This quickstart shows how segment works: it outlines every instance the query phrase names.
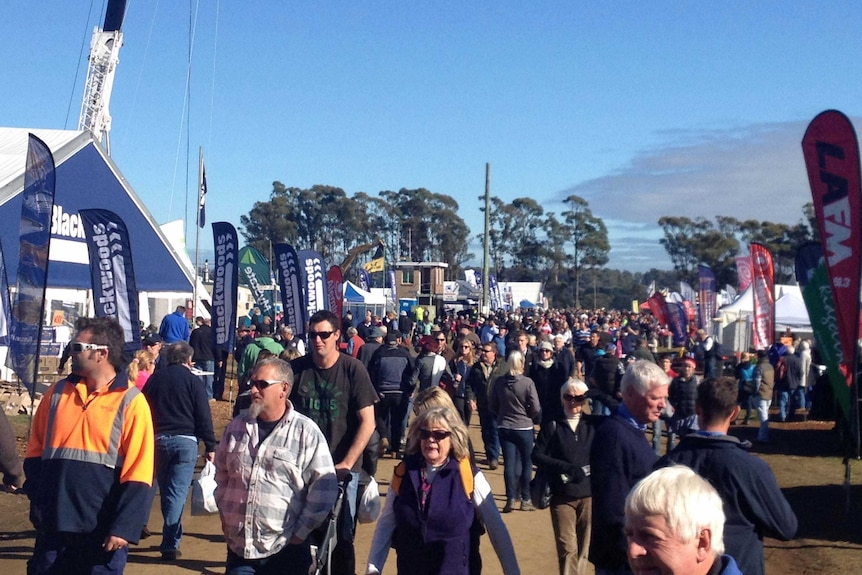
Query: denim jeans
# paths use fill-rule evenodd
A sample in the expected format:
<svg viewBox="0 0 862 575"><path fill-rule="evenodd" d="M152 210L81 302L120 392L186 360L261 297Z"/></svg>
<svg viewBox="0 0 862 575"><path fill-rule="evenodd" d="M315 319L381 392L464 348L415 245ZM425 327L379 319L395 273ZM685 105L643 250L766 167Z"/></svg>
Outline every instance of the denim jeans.
<svg viewBox="0 0 862 575"><path fill-rule="evenodd" d="M310 550L308 544L292 545L288 544L276 554L258 560L245 559L228 549L226 571L226 575L307 575L312 562Z"/></svg>
<svg viewBox="0 0 862 575"><path fill-rule="evenodd" d="M611 415L611 411L610 407L605 404L597 399L592 399L591 410L592 414L595 415L607 416Z"/></svg>
<svg viewBox="0 0 862 575"><path fill-rule="evenodd" d="M751 416L751 411L757 409L757 403L759 400L759 395L755 394L746 394L741 392L739 393L740 407L744 414L744 424L747 424Z"/></svg>
<svg viewBox="0 0 862 575"><path fill-rule="evenodd" d="M498 460L500 455L500 444L498 428L495 416L490 411L488 407L479 407L478 411L481 430L481 434L485 450L486 456L489 462L493 460Z"/></svg>
<svg viewBox="0 0 862 575"><path fill-rule="evenodd" d="M786 420L788 415L793 415L796 408L802 408L806 406L805 397L805 388L800 386L795 390L791 391L787 390L781 390L779 393L779 417L782 422ZM788 411L788 402L790 404L790 408Z"/></svg>
<svg viewBox="0 0 862 575"><path fill-rule="evenodd" d="M773 400L767 400L758 398L758 402L757 409L760 426L757 435L757 441L768 441L769 436L768 425L769 409Z"/></svg>
<svg viewBox="0 0 862 575"><path fill-rule="evenodd" d="M531 456L534 440L534 434L532 429L526 430L516 430L504 428L499 428L499 437L504 459L504 479L506 496L507 500L515 500L530 501L530 491L529 486L532 475L532 465Z"/></svg>
<svg viewBox="0 0 862 575"><path fill-rule="evenodd" d="M160 551L178 550L182 534L181 518L193 476L198 452L197 439L186 436L163 436L156 436L155 466L161 505L161 510L164 521Z"/></svg>
<svg viewBox="0 0 862 575"><path fill-rule="evenodd" d="M343 573L352 575L356 573L355 566L355 557L354 538L355 532L358 489L359 485L359 472L351 472L351 479L347 486L337 524L337 540L332 554L331 573Z"/></svg>
<svg viewBox="0 0 862 575"><path fill-rule="evenodd" d="M213 390L214 375L200 375L199 378L204 382L207 393L207 398L210 399L214 398ZM214 374L215 368L215 360L205 360L203 361L196 361L194 364L196 368L202 371L211 372Z"/></svg>

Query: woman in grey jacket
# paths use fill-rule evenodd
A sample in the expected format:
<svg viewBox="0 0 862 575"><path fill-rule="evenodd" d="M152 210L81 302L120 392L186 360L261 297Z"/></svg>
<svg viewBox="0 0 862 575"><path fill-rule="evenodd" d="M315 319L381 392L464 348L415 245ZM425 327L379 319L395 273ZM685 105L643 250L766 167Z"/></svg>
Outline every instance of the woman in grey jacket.
<svg viewBox="0 0 862 575"><path fill-rule="evenodd" d="M508 360L510 373L497 379L492 385L490 397L490 409L495 415L499 430L499 438L504 460L504 477L507 502L502 511L506 514L514 509L516 501L520 500L520 511L531 511L535 509L530 502L529 488L532 472L532 463L531 454L534 442L534 422L538 422L541 412L538 396L534 382L524 375L524 355L518 351L513 351Z"/></svg>

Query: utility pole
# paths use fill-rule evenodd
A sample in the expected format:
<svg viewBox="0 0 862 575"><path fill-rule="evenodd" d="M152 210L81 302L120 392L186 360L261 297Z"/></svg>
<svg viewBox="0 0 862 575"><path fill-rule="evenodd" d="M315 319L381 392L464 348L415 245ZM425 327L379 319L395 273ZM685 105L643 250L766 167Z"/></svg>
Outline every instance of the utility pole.
<svg viewBox="0 0 862 575"><path fill-rule="evenodd" d="M484 228L483 273L482 290L483 288L483 312L488 313L490 308L489 295L489 245L490 223L490 163L486 163L485 186L485 209Z"/></svg>

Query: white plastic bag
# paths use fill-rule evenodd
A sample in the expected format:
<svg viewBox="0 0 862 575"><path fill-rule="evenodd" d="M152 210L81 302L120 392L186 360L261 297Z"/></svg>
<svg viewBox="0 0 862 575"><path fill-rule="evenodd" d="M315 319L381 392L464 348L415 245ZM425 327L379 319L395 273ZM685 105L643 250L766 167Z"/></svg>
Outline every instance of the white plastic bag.
<svg viewBox="0 0 862 575"><path fill-rule="evenodd" d="M375 521L379 516L381 511L381 507L379 491L379 487L374 477L371 477L369 482L358 505L357 514L358 523L370 523Z"/></svg>
<svg viewBox="0 0 862 575"><path fill-rule="evenodd" d="M193 484L191 513L193 516L213 514L218 512L215 496L216 483L215 478L216 469L214 463L207 461L197 478Z"/></svg>

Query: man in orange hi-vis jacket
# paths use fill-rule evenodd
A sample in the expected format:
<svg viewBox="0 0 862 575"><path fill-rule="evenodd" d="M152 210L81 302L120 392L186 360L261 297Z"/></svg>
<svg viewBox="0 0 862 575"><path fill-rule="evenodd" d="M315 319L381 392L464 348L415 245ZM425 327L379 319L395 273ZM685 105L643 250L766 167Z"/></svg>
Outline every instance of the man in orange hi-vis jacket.
<svg viewBox="0 0 862 575"><path fill-rule="evenodd" d="M147 401L134 385L129 385L123 358L124 333L120 325L111 318L81 318L76 325L77 332L71 343L72 374L56 383L46 392L34 418L24 466L27 479L24 488L31 501L30 517L36 529L35 551L28 564L28 575L48 573L122 573L127 559L129 543L137 543L150 510L153 494L151 489L154 470L154 440L152 418Z"/></svg>

